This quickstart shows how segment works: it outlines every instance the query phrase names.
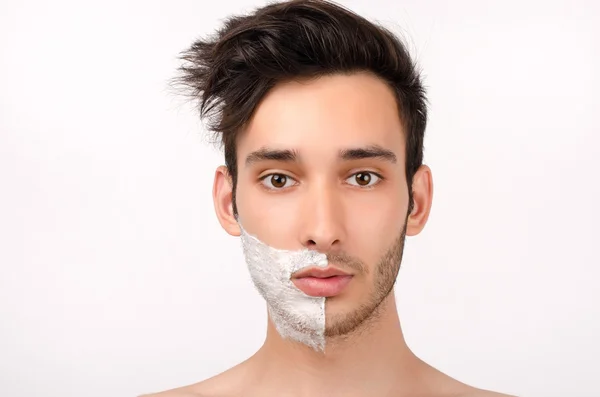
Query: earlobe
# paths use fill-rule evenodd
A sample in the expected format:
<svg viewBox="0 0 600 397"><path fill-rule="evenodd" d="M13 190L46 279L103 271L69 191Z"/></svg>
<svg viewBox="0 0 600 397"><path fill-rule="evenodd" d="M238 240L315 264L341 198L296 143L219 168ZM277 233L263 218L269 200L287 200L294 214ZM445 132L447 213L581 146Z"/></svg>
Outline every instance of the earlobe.
<svg viewBox="0 0 600 397"><path fill-rule="evenodd" d="M412 185L413 195L413 208L407 219L407 236L413 236L418 234L422 231L426 224L431 210L433 193L433 184L431 171L429 167L423 164L417 171L414 176Z"/></svg>
<svg viewBox="0 0 600 397"><path fill-rule="evenodd" d="M220 224L226 232L233 236L239 236L241 232L233 210L233 182L229 173L225 166L219 166L215 173L213 188L213 201L216 214Z"/></svg>

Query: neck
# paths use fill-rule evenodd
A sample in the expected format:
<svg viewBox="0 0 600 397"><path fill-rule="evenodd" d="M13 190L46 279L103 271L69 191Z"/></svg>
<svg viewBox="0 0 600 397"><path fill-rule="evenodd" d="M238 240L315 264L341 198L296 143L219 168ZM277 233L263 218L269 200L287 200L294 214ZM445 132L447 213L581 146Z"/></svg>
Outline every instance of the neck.
<svg viewBox="0 0 600 397"><path fill-rule="evenodd" d="M294 390L296 395L322 395L333 396L338 395L351 396L384 394L390 390L398 390L399 383L406 386L409 381L415 377L416 370L421 368L421 361L410 351L405 342L401 328L393 290L379 307L376 313L351 335L326 339L325 352L317 352L309 347L280 337L270 319L265 343L252 359L255 379L261 387L276 390Z"/></svg>

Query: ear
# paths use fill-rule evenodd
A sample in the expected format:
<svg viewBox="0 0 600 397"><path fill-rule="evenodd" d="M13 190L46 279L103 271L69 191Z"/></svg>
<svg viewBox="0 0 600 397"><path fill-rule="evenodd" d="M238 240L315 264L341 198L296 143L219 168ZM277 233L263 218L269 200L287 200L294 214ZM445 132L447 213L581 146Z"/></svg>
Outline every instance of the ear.
<svg viewBox="0 0 600 397"><path fill-rule="evenodd" d="M220 224L226 232L233 236L239 236L241 231L233 211L233 199L232 195L233 191L233 182L231 177L225 166L221 166L216 169L213 187L213 199L215 211Z"/></svg>
<svg viewBox="0 0 600 397"><path fill-rule="evenodd" d="M433 183L431 171L429 167L423 164L417 171L414 176L412 185L414 205L412 211L409 215L407 221L407 227L406 236L414 236L420 233L423 229L428 219L432 204L433 190Z"/></svg>

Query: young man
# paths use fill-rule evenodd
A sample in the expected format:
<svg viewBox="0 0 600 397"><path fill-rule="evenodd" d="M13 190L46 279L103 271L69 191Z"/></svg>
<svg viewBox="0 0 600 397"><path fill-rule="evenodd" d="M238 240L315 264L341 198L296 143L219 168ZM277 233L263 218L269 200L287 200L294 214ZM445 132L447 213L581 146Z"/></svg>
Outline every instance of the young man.
<svg viewBox="0 0 600 397"><path fill-rule="evenodd" d="M214 184L214 204L218 219L227 233L241 238L248 267L253 280L267 304L269 319L265 343L251 358L227 371L200 383L164 392L157 396L245 396L249 397L316 396L376 397L381 396L495 396L499 394L470 387L442 373L420 360L406 345L398 317L393 287L400 267L405 237L418 235L428 220L433 190L431 170L422 163L423 141L427 116L425 93L416 67L402 43L388 31L333 3L314 0L301 0L268 5L250 15L231 18L212 40L195 42L184 54L181 80L200 101L202 116L211 117L211 129L224 144L226 165L217 169Z"/></svg>

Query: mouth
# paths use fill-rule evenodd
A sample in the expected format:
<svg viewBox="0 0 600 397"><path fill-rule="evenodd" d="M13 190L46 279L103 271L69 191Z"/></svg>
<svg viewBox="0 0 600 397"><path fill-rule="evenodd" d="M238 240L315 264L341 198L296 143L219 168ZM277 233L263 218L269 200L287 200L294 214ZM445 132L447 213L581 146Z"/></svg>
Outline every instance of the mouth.
<svg viewBox="0 0 600 397"><path fill-rule="evenodd" d="M352 279L353 275L344 272L338 269L331 267L325 268L310 268L299 272L293 275L292 281L296 287L309 296L316 297L332 297L341 294L342 292Z"/></svg>

